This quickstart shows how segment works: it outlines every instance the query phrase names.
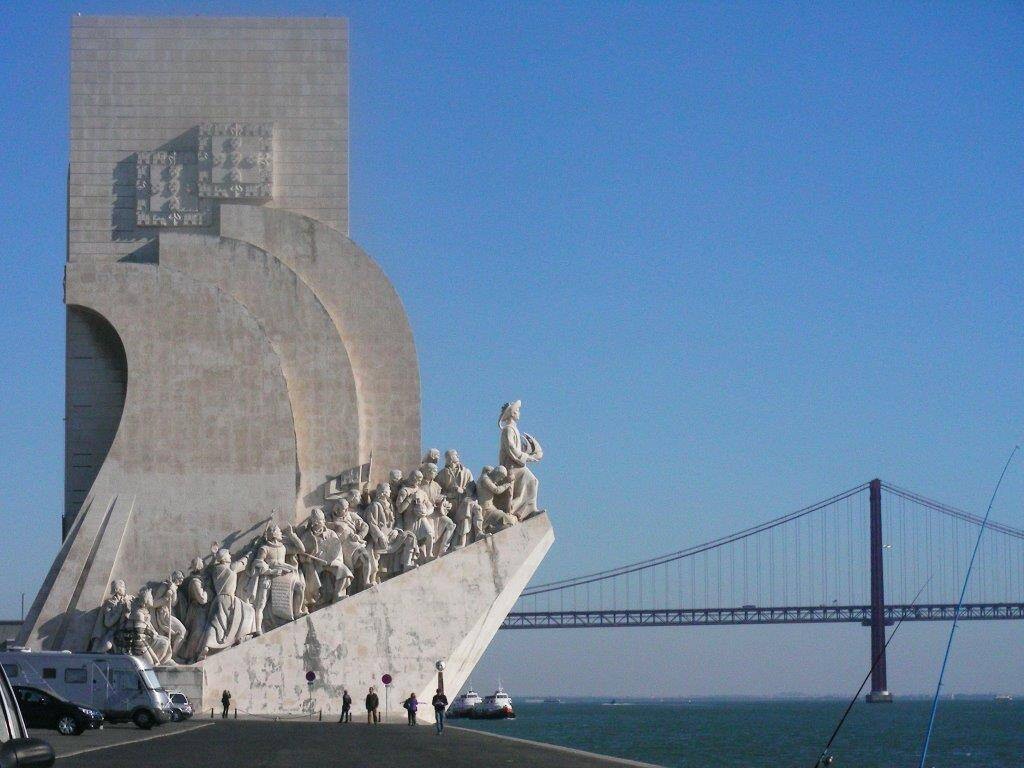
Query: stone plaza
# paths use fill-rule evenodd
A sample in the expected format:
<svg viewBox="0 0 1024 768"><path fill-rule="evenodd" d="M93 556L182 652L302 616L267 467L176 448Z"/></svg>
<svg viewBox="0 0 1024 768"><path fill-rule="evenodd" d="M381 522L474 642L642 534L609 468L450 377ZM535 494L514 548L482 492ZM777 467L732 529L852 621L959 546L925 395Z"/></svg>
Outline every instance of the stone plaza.
<svg viewBox="0 0 1024 768"><path fill-rule="evenodd" d="M360 693L387 676L428 700L441 661L450 690L461 687L553 542L553 529L537 501L538 482L530 467L544 456L540 442L519 428L521 402L496 403L496 463L473 473L454 450L423 449L420 433L420 378L413 333L400 299L378 264L348 237L348 31L344 19L78 17L72 22L70 167L68 181L66 457L63 545L26 619L18 642L30 649L136 654L161 669L161 677L209 709L227 688L254 714L309 712L335 705L344 689Z"/></svg>

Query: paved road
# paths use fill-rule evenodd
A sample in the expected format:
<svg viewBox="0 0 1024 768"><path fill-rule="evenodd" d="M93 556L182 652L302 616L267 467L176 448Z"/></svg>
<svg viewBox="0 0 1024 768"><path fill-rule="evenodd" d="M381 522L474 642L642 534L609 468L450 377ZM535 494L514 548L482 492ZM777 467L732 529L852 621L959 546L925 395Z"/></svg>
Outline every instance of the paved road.
<svg viewBox="0 0 1024 768"><path fill-rule="evenodd" d="M369 726L364 723L340 724L332 723L199 720L183 724L170 724L145 733L131 727L111 727L77 737L62 737L53 732L38 732L53 744L58 754L57 768L111 768L143 766L147 768L293 768L329 765L333 768L386 768L409 765L475 768L498 766L529 766L533 768L610 768L627 762L515 741L467 730L450 728L438 737L432 728L392 724Z"/></svg>

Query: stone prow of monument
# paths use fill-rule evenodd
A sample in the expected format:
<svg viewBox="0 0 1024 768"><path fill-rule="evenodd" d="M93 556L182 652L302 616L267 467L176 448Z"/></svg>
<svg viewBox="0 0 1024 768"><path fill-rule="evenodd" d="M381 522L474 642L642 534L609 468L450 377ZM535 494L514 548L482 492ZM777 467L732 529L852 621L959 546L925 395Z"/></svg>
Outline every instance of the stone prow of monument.
<svg viewBox="0 0 1024 768"><path fill-rule="evenodd" d="M272 521L296 524L326 497L333 478L354 473L373 485L395 468L408 472L420 463L420 379L413 334L400 299L381 267L348 237L348 31L344 19L76 17L71 21L71 138L65 302L67 306L67 366L64 542L24 623L19 642L31 649L85 649L112 580L138 585L160 583L195 557L208 555L213 541L237 554ZM416 600L447 619L446 629L423 648L469 671L549 545L553 536L546 517L446 556L203 662L207 683L218 686L243 665L284 676L273 696L252 687L252 707L280 711L294 703L290 674L317 657L326 666L322 690L333 696L333 680L362 684L368 669L389 666L416 680L423 655L400 646L397 637L419 644L426 637Z"/></svg>
<svg viewBox="0 0 1024 768"><path fill-rule="evenodd" d="M381 679L385 672L391 676L397 691L391 704L395 708L413 690L422 702L431 700L437 684L436 661L443 661L446 691L460 690L555 539L547 514L542 514L428 563L212 656L190 667L181 667L169 673L202 701L203 710L218 706L222 690L230 690L237 709L244 714L264 714L337 712L344 688L358 701L370 686L378 686L383 711L385 700ZM162 669L161 678L173 679Z"/></svg>

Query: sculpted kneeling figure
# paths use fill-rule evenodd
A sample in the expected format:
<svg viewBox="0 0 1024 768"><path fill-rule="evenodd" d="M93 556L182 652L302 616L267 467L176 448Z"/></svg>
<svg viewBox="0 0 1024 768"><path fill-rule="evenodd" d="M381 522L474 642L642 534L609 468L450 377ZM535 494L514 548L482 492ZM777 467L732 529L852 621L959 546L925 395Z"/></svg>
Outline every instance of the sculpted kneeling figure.
<svg viewBox="0 0 1024 768"><path fill-rule="evenodd" d="M90 652L103 653L110 652L114 647L117 633L127 619L131 611L132 603L132 598L128 595L125 582L121 580L115 580L111 586L111 595L105 600L98 613L88 648Z"/></svg>
<svg viewBox="0 0 1024 768"><path fill-rule="evenodd" d="M509 480L507 471L504 466L493 467L485 466L481 472L477 484L477 494L483 522L484 533L494 533L517 523L519 519L497 507L496 498L508 494L513 484Z"/></svg>
<svg viewBox="0 0 1024 768"><path fill-rule="evenodd" d="M258 633L258 619L252 605L237 596L238 573L244 571L248 564L247 558L243 557L233 563L229 549L222 548L217 551L209 573L215 597L211 603L209 617L200 658L204 658L212 650L219 650L238 643L247 638Z"/></svg>
<svg viewBox="0 0 1024 768"><path fill-rule="evenodd" d="M137 598L137 607L133 610L127 623L130 639L130 653L143 659L153 666L168 664L173 664L170 638L161 634L153 627L149 607L152 603L150 589L144 588Z"/></svg>

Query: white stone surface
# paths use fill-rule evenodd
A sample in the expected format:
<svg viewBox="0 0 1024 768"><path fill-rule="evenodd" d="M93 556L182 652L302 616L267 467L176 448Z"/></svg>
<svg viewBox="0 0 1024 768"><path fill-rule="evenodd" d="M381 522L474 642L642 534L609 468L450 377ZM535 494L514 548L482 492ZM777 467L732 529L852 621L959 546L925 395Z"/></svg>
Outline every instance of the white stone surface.
<svg viewBox="0 0 1024 768"><path fill-rule="evenodd" d="M390 702L392 715L399 711L398 702L414 690L420 700L429 701L436 685L435 661L445 661L445 689L451 692L460 689L555 539L547 514L539 516L458 550L407 573L211 657L199 665L203 670L203 709L217 706L222 690L229 689L239 713L280 714L339 710L342 691L346 687L354 697L357 716L369 685L376 685L384 703L381 675L388 673L395 679ZM314 671L317 680L309 686L304 675Z"/></svg>
<svg viewBox="0 0 1024 768"><path fill-rule="evenodd" d="M348 352L359 396L361 453L366 458L373 456L371 484L386 480L389 469L398 468L408 471L418 463L420 452L420 379L414 342L400 298L379 266L360 247L340 232L313 219L283 210L244 205L224 205L221 209L221 236L249 243L275 256L309 286L327 309Z"/></svg>
<svg viewBox="0 0 1024 768"><path fill-rule="evenodd" d="M294 421L297 458L300 477L292 515L280 521L298 523L309 506L324 503L323 489L329 477L366 460L360 456L359 409L358 396L348 353L327 312L315 294L293 271L269 254L249 244L214 236L168 232L160 236L160 268L180 270L198 281L216 286L246 308L256 319L280 359Z"/></svg>

